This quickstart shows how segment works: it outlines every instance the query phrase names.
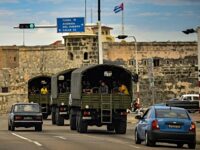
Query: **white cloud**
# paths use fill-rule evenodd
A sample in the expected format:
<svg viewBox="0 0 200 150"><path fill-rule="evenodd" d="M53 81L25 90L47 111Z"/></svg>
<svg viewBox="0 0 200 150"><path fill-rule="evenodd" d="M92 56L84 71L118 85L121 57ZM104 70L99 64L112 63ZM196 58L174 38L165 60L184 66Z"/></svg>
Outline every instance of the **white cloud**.
<svg viewBox="0 0 200 150"><path fill-rule="evenodd" d="M159 5L181 5L179 4L184 5L193 5L200 4L200 1L198 0L125 0L125 3L140 4L140 3L144 4L145 3L149 3Z"/></svg>
<svg viewBox="0 0 200 150"><path fill-rule="evenodd" d="M7 17L15 14L15 12L10 10L2 9L0 9L0 17L3 16L7 16Z"/></svg>
<svg viewBox="0 0 200 150"><path fill-rule="evenodd" d="M184 34L180 31L154 31L146 29L142 29L139 27L132 25L127 25L125 28L125 34L131 36L135 36L137 40L137 41L141 42L146 41L146 42L157 41L197 41L196 35L195 34L187 35ZM112 24L111 26L115 29L112 32L112 34L116 37L121 34L121 24ZM129 38L125 39L128 41L132 41L134 39ZM117 39L116 41L118 41Z"/></svg>
<svg viewBox="0 0 200 150"><path fill-rule="evenodd" d="M60 4L64 2L66 0L35 0L35 2L42 3L47 3Z"/></svg>

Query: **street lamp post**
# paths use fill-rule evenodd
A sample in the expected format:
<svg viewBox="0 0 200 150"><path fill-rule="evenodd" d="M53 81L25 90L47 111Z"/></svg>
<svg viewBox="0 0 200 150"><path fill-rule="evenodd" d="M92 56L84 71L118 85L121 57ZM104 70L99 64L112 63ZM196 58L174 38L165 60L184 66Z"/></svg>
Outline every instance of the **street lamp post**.
<svg viewBox="0 0 200 150"><path fill-rule="evenodd" d="M132 37L134 39L135 45L135 55L136 69L136 73L138 76L139 71L138 62L138 54L137 45L137 41L135 37L135 36L120 35L116 38L120 39L124 39L128 37ZM139 91L139 81L137 81L136 86L137 101L138 104L140 104Z"/></svg>
<svg viewBox="0 0 200 150"><path fill-rule="evenodd" d="M138 62L138 54L137 45L137 41L135 37L136 36L128 36L131 37L134 39L135 45L135 54L136 60L135 58L136 66L136 73L138 76L139 71ZM140 104L139 91L139 80L136 84L136 88L137 98L137 103Z"/></svg>
<svg viewBox="0 0 200 150"><path fill-rule="evenodd" d="M193 33L197 33L198 43L198 79L199 93L199 101L200 99L200 26L199 26L195 29L197 30L192 29L188 29L184 31L182 31L183 33L188 34Z"/></svg>

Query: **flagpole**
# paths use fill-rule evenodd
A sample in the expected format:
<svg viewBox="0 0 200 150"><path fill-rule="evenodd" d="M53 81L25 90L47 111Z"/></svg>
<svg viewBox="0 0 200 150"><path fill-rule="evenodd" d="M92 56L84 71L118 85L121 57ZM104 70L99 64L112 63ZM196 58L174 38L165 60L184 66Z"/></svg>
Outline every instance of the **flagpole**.
<svg viewBox="0 0 200 150"><path fill-rule="evenodd" d="M123 5L122 14L122 35L124 35L124 7ZM123 4L124 6L124 3Z"/></svg>

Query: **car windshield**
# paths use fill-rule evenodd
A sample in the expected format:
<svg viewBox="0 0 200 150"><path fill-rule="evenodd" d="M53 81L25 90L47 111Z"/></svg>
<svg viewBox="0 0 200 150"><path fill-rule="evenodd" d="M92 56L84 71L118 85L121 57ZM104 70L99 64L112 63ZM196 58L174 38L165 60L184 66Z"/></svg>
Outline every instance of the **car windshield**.
<svg viewBox="0 0 200 150"><path fill-rule="evenodd" d="M195 96L194 95L193 100L199 100L199 97Z"/></svg>
<svg viewBox="0 0 200 150"><path fill-rule="evenodd" d="M188 115L185 110L171 109L156 109L156 117L159 118L173 118L184 119L188 119Z"/></svg>
<svg viewBox="0 0 200 150"><path fill-rule="evenodd" d="M15 105L14 110L14 112L40 112L40 109L38 105L30 104L18 104L20 105Z"/></svg>

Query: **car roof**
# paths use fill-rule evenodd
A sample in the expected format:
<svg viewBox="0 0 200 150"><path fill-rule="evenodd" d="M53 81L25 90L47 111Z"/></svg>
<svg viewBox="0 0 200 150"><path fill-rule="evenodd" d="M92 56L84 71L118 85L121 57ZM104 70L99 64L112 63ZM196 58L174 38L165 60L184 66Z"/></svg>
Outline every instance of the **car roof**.
<svg viewBox="0 0 200 150"><path fill-rule="evenodd" d="M195 96L199 97L199 94L185 94L181 96L187 97L185 96Z"/></svg>
<svg viewBox="0 0 200 150"><path fill-rule="evenodd" d="M15 105L40 105L38 103L34 103L30 102L32 103L24 102L19 102L17 103L12 104Z"/></svg>
<svg viewBox="0 0 200 150"><path fill-rule="evenodd" d="M152 106L156 109L167 109L180 110L186 110L183 108L177 107L163 106Z"/></svg>

